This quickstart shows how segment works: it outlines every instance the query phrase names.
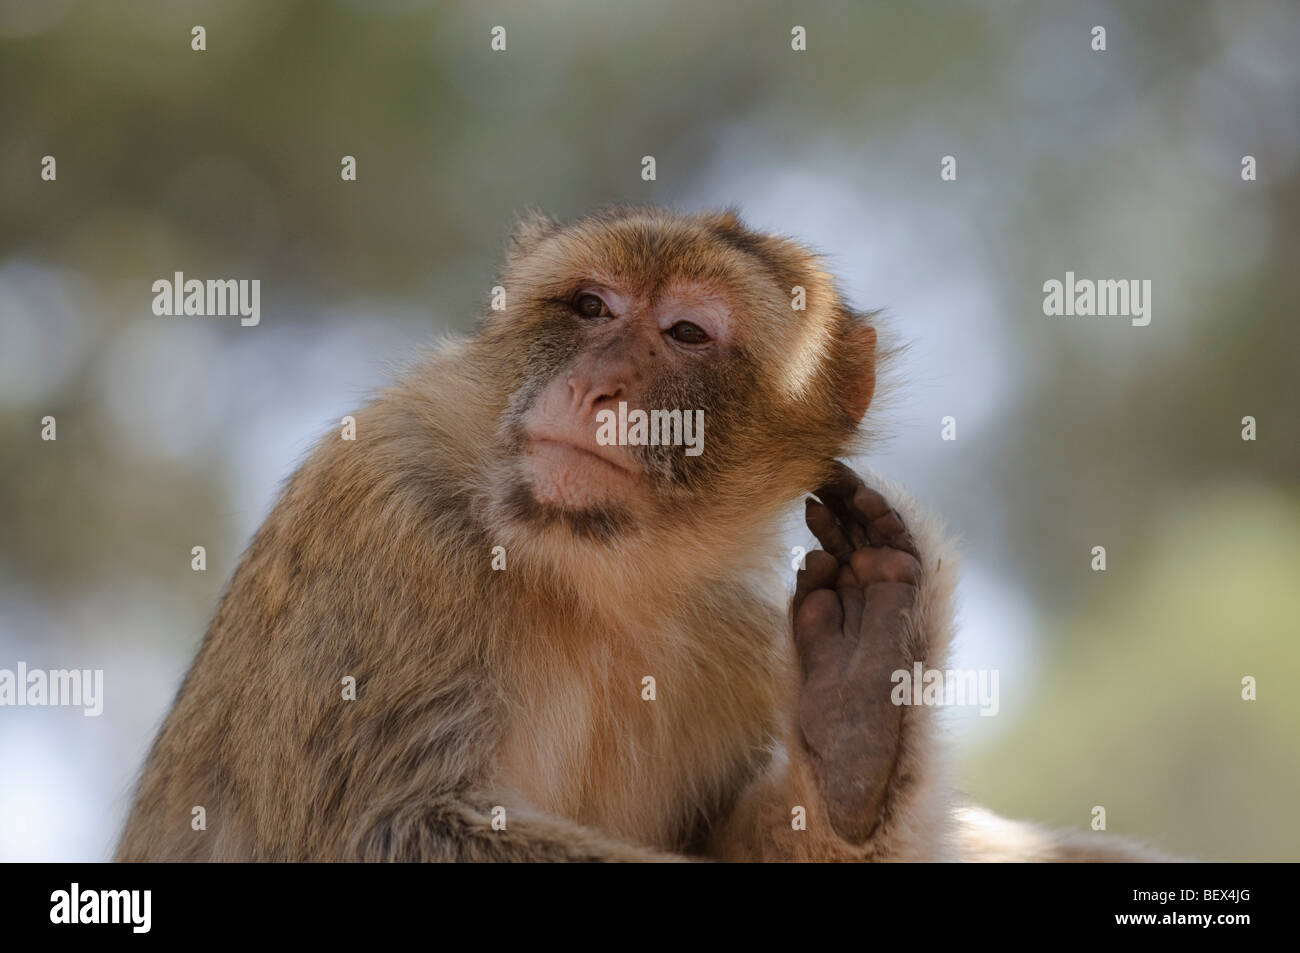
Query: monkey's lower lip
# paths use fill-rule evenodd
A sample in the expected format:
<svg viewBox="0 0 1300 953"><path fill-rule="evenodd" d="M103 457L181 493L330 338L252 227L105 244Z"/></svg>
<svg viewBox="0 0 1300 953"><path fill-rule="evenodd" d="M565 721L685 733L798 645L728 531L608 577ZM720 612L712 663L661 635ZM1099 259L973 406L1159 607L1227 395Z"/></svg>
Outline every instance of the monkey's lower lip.
<svg viewBox="0 0 1300 953"><path fill-rule="evenodd" d="M635 477L636 473L626 465L614 461L585 447L566 441L540 437L534 437L529 440L532 448L551 448L574 453L595 461L628 477Z"/></svg>

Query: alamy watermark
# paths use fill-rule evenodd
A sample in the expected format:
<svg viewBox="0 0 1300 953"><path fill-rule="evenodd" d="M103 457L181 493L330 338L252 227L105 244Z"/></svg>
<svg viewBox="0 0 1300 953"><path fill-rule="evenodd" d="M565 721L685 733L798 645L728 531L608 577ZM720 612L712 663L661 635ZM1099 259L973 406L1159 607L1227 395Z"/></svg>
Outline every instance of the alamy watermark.
<svg viewBox="0 0 1300 953"><path fill-rule="evenodd" d="M183 272L175 272L173 280L161 279L154 281L151 289L155 294L152 304L153 314L161 316L216 316L239 315L241 326L257 326L260 321L260 279L185 279Z"/></svg>
<svg viewBox="0 0 1300 953"><path fill-rule="evenodd" d="M72 882L69 890L56 890L51 895L50 922L57 925L96 924L130 924L134 933L148 933L151 928L151 889L101 890L82 889L79 883Z"/></svg>
<svg viewBox="0 0 1300 953"><path fill-rule="evenodd" d="M1074 271L1066 271L1065 280L1050 279L1043 284L1043 314L1050 316L1130 316L1132 326L1147 326L1151 320L1151 279L1076 279Z"/></svg>
<svg viewBox="0 0 1300 953"><path fill-rule="evenodd" d="M890 676L894 686L891 692L891 702L897 706L980 706L980 716L995 716L999 710L999 671L959 669L950 670L926 669L918 660L911 671L904 669L895 670Z"/></svg>
<svg viewBox="0 0 1300 953"><path fill-rule="evenodd" d="M15 706L81 707L85 717L98 717L103 711L103 670L60 670L29 669L25 662L19 661L15 669L0 668L0 706Z"/></svg>
<svg viewBox="0 0 1300 953"><path fill-rule="evenodd" d="M704 410L647 410L636 409L629 412L627 403L620 400L617 413L609 408L596 413L597 430L596 439L601 446L684 446L686 456L697 456L702 453L704 437Z"/></svg>

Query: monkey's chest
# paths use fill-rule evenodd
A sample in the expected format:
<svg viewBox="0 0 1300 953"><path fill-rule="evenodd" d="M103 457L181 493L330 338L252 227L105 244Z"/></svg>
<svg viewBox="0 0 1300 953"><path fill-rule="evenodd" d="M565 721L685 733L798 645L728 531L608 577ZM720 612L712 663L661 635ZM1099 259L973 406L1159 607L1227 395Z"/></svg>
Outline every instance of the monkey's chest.
<svg viewBox="0 0 1300 953"><path fill-rule="evenodd" d="M717 800L746 757L766 723L764 699L753 699L754 712L735 717L738 709L718 710L719 689L693 680L687 672L640 670L646 666L610 666L598 675L589 670L551 672L544 686L516 699L497 758L498 782L536 808L641 844L669 849L679 847L690 823L698 819L698 806Z"/></svg>

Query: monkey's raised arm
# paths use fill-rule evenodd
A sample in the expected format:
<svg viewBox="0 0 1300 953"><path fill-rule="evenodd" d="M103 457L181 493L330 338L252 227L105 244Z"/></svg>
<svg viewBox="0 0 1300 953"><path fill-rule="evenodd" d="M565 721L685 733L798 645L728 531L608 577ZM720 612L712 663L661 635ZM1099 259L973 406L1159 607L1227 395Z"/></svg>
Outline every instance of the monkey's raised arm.
<svg viewBox="0 0 1300 953"><path fill-rule="evenodd" d="M948 584L938 557L926 558L896 510L847 467L837 464L833 478L807 503L806 522L824 548L807 554L789 613L802 682L783 752L748 790L714 840L714 851L727 859L870 860L933 859L943 843L944 813L937 803L931 755L933 710L893 704L894 671L911 672L914 661L941 668L949 641Z"/></svg>
<svg viewBox="0 0 1300 953"><path fill-rule="evenodd" d="M951 596L957 562L938 529L917 512L905 523L886 498L841 465L832 480L808 503L806 521L825 549L808 555L791 604L791 621L803 683L784 750L747 790L712 840L713 853L727 859L878 861L916 860L1118 862L1174 860L1148 846L1105 835L1047 830L957 803L940 773L935 705L896 704L894 673L944 668L951 635ZM805 808L805 830L792 825L793 808Z"/></svg>

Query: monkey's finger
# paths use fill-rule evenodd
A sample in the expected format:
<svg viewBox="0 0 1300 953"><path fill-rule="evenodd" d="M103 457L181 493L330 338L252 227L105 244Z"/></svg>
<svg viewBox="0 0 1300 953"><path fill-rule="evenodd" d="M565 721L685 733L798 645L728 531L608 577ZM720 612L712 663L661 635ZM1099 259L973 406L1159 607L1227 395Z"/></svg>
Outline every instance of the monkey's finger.
<svg viewBox="0 0 1300 953"><path fill-rule="evenodd" d="M884 496L878 491L862 482L856 487L851 497L854 506L860 518L867 524L883 517L891 512L891 506Z"/></svg>
<svg viewBox="0 0 1300 953"><path fill-rule="evenodd" d="M817 491L818 498L832 513L842 532L847 538L854 549L869 545L869 540L865 527L859 523L850 506L844 499L823 488Z"/></svg>
<svg viewBox="0 0 1300 953"><path fill-rule="evenodd" d="M888 547L905 551L919 560L919 552L900 515L890 505L882 494L864 484L857 489L852 498L852 505L860 520L864 522L871 545Z"/></svg>
<svg viewBox="0 0 1300 953"><path fill-rule="evenodd" d="M817 550L805 554L804 567L796 573L796 587L792 603L792 615L797 616L801 605L810 592L820 589L833 589L841 565L830 553Z"/></svg>
<svg viewBox="0 0 1300 953"><path fill-rule="evenodd" d="M805 503L805 519L809 528L814 534L825 551L842 563L847 563L853 552L854 548L833 514L825 505L809 498Z"/></svg>
<svg viewBox="0 0 1300 953"><path fill-rule="evenodd" d="M867 546L867 523L871 520L863 519L854 506L853 499L859 490L868 489L864 481L847 466L835 459L830 478L815 491L818 498L833 510L852 539L859 546Z"/></svg>
<svg viewBox="0 0 1300 953"><path fill-rule="evenodd" d="M866 485L856 473L836 460L833 476L818 492L833 510L843 525L850 527L849 534L861 546L887 547L901 550L920 560L919 552L901 517L880 492ZM861 543L856 528L861 527Z"/></svg>

